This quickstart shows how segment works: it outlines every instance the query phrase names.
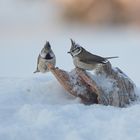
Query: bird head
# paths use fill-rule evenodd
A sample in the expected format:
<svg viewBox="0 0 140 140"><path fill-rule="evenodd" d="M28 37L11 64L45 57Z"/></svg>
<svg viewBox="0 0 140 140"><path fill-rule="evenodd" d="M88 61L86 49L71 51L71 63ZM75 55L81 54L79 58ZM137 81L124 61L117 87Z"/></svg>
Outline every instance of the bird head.
<svg viewBox="0 0 140 140"><path fill-rule="evenodd" d="M51 46L49 42L47 40L46 43L41 51L40 55L44 58L44 56L45 58L47 54L51 52Z"/></svg>
<svg viewBox="0 0 140 140"><path fill-rule="evenodd" d="M81 52L83 48L79 45L75 43L76 42L71 39L71 47L69 52L67 53L70 53L73 57L81 53Z"/></svg>

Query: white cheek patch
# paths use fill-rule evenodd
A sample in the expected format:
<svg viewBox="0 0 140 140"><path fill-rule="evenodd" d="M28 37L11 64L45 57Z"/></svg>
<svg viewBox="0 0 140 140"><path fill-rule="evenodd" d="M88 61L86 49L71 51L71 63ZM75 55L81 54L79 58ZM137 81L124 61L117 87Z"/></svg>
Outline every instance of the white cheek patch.
<svg viewBox="0 0 140 140"><path fill-rule="evenodd" d="M46 53L40 53L40 55L43 59L44 58L46 57Z"/></svg>
<svg viewBox="0 0 140 140"><path fill-rule="evenodd" d="M52 58L55 56L53 52L51 52L50 55Z"/></svg>
<svg viewBox="0 0 140 140"><path fill-rule="evenodd" d="M40 55L42 58L46 58L46 55L49 54L50 54L50 57L54 58L55 56L53 52L51 51L52 52L48 53L41 52Z"/></svg>
<svg viewBox="0 0 140 140"><path fill-rule="evenodd" d="M75 56L81 53L82 49L81 49L77 52L72 52L72 56Z"/></svg>

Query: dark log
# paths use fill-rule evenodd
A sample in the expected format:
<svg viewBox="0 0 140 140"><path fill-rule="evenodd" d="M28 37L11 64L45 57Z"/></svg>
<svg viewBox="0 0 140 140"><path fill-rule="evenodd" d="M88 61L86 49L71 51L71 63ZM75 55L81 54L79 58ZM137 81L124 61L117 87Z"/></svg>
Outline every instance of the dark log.
<svg viewBox="0 0 140 140"><path fill-rule="evenodd" d="M130 104L131 101L135 101L136 99L135 89L135 85L130 78L123 73L119 68L112 68L112 67L109 61L107 64L101 65L96 69L94 73L90 73L78 68L76 68L70 72L67 72L58 68L54 68L51 64L48 64L49 69L64 88L67 92L76 97L79 97L84 104L92 104L96 103L106 105L110 105L120 107L124 107L129 104Z"/></svg>

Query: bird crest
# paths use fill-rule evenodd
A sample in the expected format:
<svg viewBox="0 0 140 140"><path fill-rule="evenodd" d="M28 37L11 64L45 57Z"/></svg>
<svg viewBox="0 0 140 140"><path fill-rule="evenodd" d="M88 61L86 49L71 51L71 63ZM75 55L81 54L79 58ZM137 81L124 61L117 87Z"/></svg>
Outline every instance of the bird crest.
<svg viewBox="0 0 140 140"><path fill-rule="evenodd" d="M71 48L69 52L67 53L69 53L73 56L75 56L79 54L80 52L81 54L82 48L79 44L74 43L76 42L74 41L71 39L70 38L71 42Z"/></svg>
<svg viewBox="0 0 140 140"><path fill-rule="evenodd" d="M70 38L71 42L71 48L72 50L77 48L79 45L75 43L75 41L71 39Z"/></svg>
<svg viewBox="0 0 140 140"><path fill-rule="evenodd" d="M50 41L46 41L46 44L44 46L45 49L49 50L51 47L50 43L48 42Z"/></svg>

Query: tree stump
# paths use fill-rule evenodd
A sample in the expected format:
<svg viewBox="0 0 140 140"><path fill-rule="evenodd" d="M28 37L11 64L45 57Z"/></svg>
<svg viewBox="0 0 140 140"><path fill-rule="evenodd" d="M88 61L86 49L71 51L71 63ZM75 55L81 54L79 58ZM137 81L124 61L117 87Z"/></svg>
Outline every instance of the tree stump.
<svg viewBox="0 0 140 140"><path fill-rule="evenodd" d="M131 102L136 100L135 87L135 85L130 78L123 73L119 68L112 68L112 67L109 61L107 64L101 64L94 72L88 72L79 68L76 68L70 72L65 71L58 68L53 67L51 64L47 64L49 69L64 88L67 92L76 97L79 97L84 104L97 104L110 105L118 107L123 107L127 106Z"/></svg>

